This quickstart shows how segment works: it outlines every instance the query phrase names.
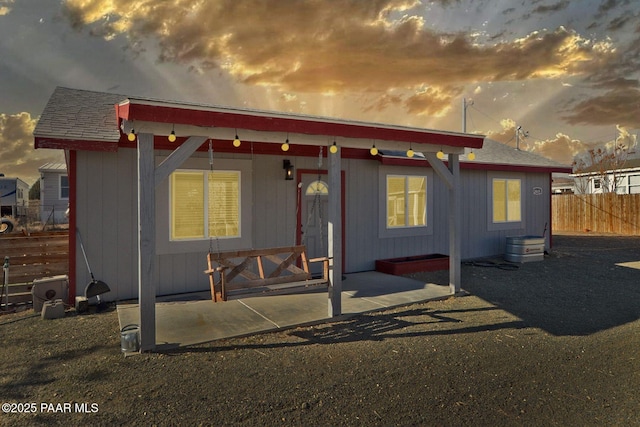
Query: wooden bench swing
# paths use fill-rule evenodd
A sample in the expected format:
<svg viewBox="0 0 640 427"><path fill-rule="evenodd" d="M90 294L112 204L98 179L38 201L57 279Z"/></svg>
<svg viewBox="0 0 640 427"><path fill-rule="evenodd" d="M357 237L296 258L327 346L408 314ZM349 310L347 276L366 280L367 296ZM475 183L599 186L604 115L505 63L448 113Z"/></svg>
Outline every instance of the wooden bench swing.
<svg viewBox="0 0 640 427"><path fill-rule="evenodd" d="M305 245L296 246L250 250L229 251L207 254L208 269L203 272L209 276L212 299L215 302L252 295L272 295L296 292L319 287L330 287L329 272L329 257L307 259ZM313 278L308 264L322 261L323 265L322 278ZM299 258L301 267L295 265ZM218 273L218 280L215 279L215 273Z"/></svg>
<svg viewBox="0 0 640 427"><path fill-rule="evenodd" d="M226 301L231 298L254 295L269 295L297 292L313 288L322 287L330 288L329 269L329 258L325 257L320 258L308 259L305 245L251 250L224 251L213 252L213 238L212 236L207 257L208 269L203 272L209 275L209 280L212 298L213 302ZM309 268L309 263L323 262L322 278L314 278ZM214 171L212 141L209 140L209 156L210 170ZM320 162L322 157L322 148L320 154ZM218 280L214 277L217 272Z"/></svg>

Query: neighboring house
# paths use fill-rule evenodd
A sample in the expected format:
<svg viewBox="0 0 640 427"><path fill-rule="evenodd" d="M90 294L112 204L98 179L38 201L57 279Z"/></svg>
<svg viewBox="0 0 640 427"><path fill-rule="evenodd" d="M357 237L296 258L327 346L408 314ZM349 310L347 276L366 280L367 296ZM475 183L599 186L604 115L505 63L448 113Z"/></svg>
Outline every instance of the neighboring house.
<svg viewBox="0 0 640 427"><path fill-rule="evenodd" d="M60 162L51 162L43 165L39 168L40 176L40 217L43 224L48 223L66 223L68 220L65 214L69 203L69 194L70 190L69 179L67 172L66 163Z"/></svg>
<svg viewBox="0 0 640 427"><path fill-rule="evenodd" d="M506 236L546 234L548 248L551 243L551 172L571 172L569 167L476 135L287 114L182 103L63 88L58 88L52 95L34 131L36 148L69 149L69 200L71 207L70 228L80 231L93 273L112 287L105 300L137 298L141 292L160 295L207 290L206 255L208 251L306 244L311 256L331 254L344 273L373 270L377 259L436 253L450 254L457 260L504 254ZM82 295L83 285L91 281L74 234L70 232L71 282L74 295ZM448 162L441 162L435 154L441 149L449 154ZM285 179L286 160L295 168L286 172L295 179ZM409 158L405 153L409 150L425 153ZM475 161L466 160L465 151L475 153ZM242 142L238 148L233 145L236 134ZM132 141L126 136L132 129L136 131ZM177 142L167 138L171 133L177 134ZM374 155L370 150L374 145L380 151ZM335 144L336 154L326 153Z"/></svg>
<svg viewBox="0 0 640 427"><path fill-rule="evenodd" d="M18 178L9 178L2 175L0 177L0 216L8 216L16 218L26 217L29 203L29 185L25 182Z"/></svg>
<svg viewBox="0 0 640 427"><path fill-rule="evenodd" d="M640 158L626 159L621 169L603 171L599 171L597 167L588 168L583 171L572 174L575 180L576 192L584 194L595 194L615 191L618 194L636 194L640 193Z"/></svg>
<svg viewBox="0 0 640 427"><path fill-rule="evenodd" d="M552 173L552 194L574 194L576 191L575 179L571 174L567 173Z"/></svg>

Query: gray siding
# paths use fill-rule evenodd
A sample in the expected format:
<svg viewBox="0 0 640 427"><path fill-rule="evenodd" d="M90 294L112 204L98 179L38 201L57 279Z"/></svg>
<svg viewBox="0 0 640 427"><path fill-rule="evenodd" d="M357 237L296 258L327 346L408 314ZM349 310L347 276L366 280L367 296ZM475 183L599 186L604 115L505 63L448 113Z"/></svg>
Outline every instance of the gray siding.
<svg viewBox="0 0 640 427"><path fill-rule="evenodd" d="M136 150L120 148L117 153L77 152L77 208L78 228L82 234L90 264L96 278L105 281L113 291L105 297L112 300L132 299L137 297L137 193ZM373 270L377 259L432 253L448 253L448 190L436 174L432 173L433 209L429 223L431 227L430 235L380 238L378 230L381 214L378 200L384 189L379 188L380 164L375 160L342 159L342 167L345 172L345 272ZM521 235L541 235L550 216L549 174L525 174L522 187L525 218L522 228L489 231L487 206L488 200L487 171L462 169L462 192L464 210L462 221L462 259L504 254L506 236ZM295 243L297 190L296 181L284 181L283 158L290 159L297 169L317 170L317 158L308 157L255 155L251 164L251 206L241 206L249 210L251 221L243 226L251 228L251 241L254 248L290 245ZM207 240L194 252L166 253L158 255L156 266L157 291L160 295L207 290L206 255L209 245ZM78 245L77 250L77 293L81 295L90 279ZM168 206L158 197L158 226L168 226ZM216 163L228 159L252 160L251 155L216 153ZM416 168L394 167L392 172L400 174L413 172ZM533 187L542 187L543 195L533 196ZM206 159L207 153L197 153L193 156ZM221 242L212 242L215 248Z"/></svg>
<svg viewBox="0 0 640 427"><path fill-rule="evenodd" d="M43 224L47 221L52 222L52 216L56 223L67 222L69 221L64 215L70 200L60 198L60 180L61 176L66 176L67 172L43 172L43 178L40 182L41 189L40 204L41 220Z"/></svg>

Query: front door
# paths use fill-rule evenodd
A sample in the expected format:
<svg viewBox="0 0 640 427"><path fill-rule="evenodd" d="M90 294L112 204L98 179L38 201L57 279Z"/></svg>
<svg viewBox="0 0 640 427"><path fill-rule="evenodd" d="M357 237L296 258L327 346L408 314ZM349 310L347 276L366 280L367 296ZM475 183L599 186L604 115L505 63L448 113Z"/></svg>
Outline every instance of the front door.
<svg viewBox="0 0 640 427"><path fill-rule="evenodd" d="M321 257L326 257L328 253L328 196L330 189L328 185L326 171L322 171L321 173L308 171L300 173L300 181L298 198L300 205L300 209L298 217L298 243L306 246L308 258ZM321 274L322 265L318 262L310 265L313 275ZM343 267L344 265L344 237L342 240ZM344 204L341 203L342 212L344 213ZM343 224L343 237L344 235L344 222Z"/></svg>

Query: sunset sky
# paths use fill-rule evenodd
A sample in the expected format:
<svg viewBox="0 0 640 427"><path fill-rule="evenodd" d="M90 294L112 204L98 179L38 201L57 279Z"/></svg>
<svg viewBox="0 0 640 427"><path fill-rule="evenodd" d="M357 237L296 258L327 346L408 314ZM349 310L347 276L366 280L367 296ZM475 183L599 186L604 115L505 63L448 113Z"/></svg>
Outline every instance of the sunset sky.
<svg viewBox="0 0 640 427"><path fill-rule="evenodd" d="M37 177L37 168L48 161L63 159L58 151L33 149L33 128L55 86L60 86L182 101L299 113L461 132L463 97L474 102L467 107L467 130L514 146L517 125L529 133L520 146L568 165L581 150L618 139L633 146L640 127L640 4L635 0L521 0L155 0L0 0L0 171L8 176L17 176L31 184Z"/></svg>

